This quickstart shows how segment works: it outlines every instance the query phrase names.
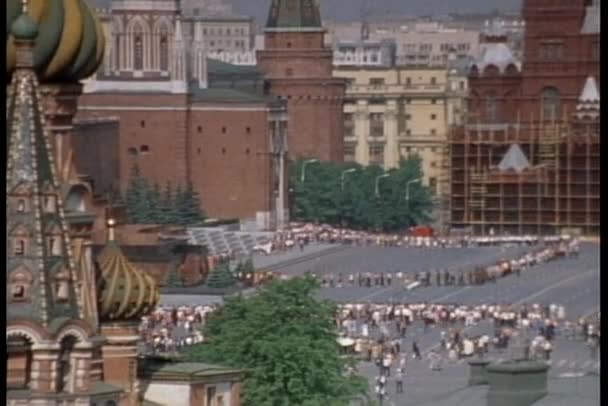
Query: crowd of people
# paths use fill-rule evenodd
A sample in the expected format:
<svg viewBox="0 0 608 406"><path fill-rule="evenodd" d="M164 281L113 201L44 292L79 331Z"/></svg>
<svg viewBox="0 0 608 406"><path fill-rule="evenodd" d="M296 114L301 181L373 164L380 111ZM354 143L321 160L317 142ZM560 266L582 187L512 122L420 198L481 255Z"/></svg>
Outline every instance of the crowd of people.
<svg viewBox="0 0 608 406"><path fill-rule="evenodd" d="M579 240L568 235L560 236L547 236L543 237L535 235L505 236L416 236L410 235L406 232L400 233L380 233L342 228L338 228L328 225L291 223L284 229L274 234L272 238L256 246L255 251L268 255L296 249L303 250L305 246L312 243L333 244L341 244L355 246L408 247L427 248L458 248L492 246L509 245L519 245L534 246L540 244L556 244L560 246L562 251L575 251Z"/></svg>
<svg viewBox="0 0 608 406"><path fill-rule="evenodd" d="M507 350L514 338L527 357L549 357L554 339L558 335L571 340L581 338L589 345L592 352L597 351L599 344L599 318L581 318L573 321L568 319L564 305L553 304L544 306L537 304L510 305L500 304L470 306L451 304L430 304L426 303L396 304L353 303L339 306L336 322L342 336L350 338L349 344L351 352L365 360L376 362L382 375L390 372L390 368L398 357L405 358L406 348L405 341L408 337L408 331L417 321L426 332L433 327L441 330L440 352L452 360L488 353L490 347L502 351ZM492 323L494 334L469 335L466 330L485 321ZM422 359L422 355L414 338L412 338L412 358ZM435 361L432 369L437 369L439 364ZM434 358L430 352L429 357Z"/></svg>
<svg viewBox="0 0 608 406"><path fill-rule="evenodd" d="M486 266L477 266L472 269L464 269L450 270L446 269L428 270L411 273L400 271L369 272L329 273L320 275L311 271L311 276L319 279L323 287L351 287L356 286L360 287L397 286L412 289L420 286L427 287L432 285L439 286L450 286L481 285L494 282L499 278L513 274L520 276L521 272L540 264L566 256L570 257L578 255L578 243L570 243L566 245L562 242L547 242L542 246L534 249L516 258L509 260L500 260Z"/></svg>
<svg viewBox="0 0 608 406"><path fill-rule="evenodd" d="M139 330L144 353L162 354L176 353L187 346L203 342L202 328L209 315L218 308L218 305L208 305L202 306L181 306L177 307L163 306L158 307L154 312L149 315L142 318Z"/></svg>

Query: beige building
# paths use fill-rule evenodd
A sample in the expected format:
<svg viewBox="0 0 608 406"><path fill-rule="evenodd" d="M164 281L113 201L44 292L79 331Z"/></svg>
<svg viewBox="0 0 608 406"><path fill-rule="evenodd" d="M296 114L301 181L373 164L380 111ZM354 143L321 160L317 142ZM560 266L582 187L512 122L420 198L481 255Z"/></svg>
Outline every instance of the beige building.
<svg viewBox="0 0 608 406"><path fill-rule="evenodd" d="M382 68L341 67L334 70L334 76L347 79L348 83L344 107L345 119L345 141L344 145L345 161L353 161L364 165L377 164L387 168L397 167L400 159L415 155L422 157L424 176L423 183L434 189L437 194L441 195L443 171L443 163L446 152L446 143L449 126L459 123L464 112L464 100L467 90L467 81L461 69L431 68L410 68L404 67Z"/></svg>

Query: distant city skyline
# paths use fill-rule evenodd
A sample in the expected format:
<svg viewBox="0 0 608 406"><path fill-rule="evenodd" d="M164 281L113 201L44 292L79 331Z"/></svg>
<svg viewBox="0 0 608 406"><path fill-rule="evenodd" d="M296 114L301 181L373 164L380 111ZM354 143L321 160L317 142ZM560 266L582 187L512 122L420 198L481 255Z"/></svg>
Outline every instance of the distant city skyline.
<svg viewBox="0 0 608 406"><path fill-rule="evenodd" d="M376 19L388 17L392 18L402 15L435 15L453 13L485 13L497 10L501 12L519 12L522 4L522 0L504 0L500 1L490 0L454 0L450 1L440 0L320 0L324 20L335 20L339 21L360 20L361 16L361 11L364 5L370 12L369 19ZM271 0L225 0L233 3L235 13L253 16L260 23L264 23L267 16L267 12Z"/></svg>
<svg viewBox="0 0 608 406"><path fill-rule="evenodd" d="M416 15L420 16L437 15L452 13L487 13L497 10L501 12L519 12L523 0L503 0L499 1L493 0L454 0L450 1L442 0L320 0L324 20L344 21L361 20L361 10L365 4L370 13L368 19L382 19L388 17L394 18L403 15ZM266 19L271 0L224 0L228 3L233 4L235 13L254 17L259 24L264 24ZM109 8L112 0L91 0L96 7Z"/></svg>

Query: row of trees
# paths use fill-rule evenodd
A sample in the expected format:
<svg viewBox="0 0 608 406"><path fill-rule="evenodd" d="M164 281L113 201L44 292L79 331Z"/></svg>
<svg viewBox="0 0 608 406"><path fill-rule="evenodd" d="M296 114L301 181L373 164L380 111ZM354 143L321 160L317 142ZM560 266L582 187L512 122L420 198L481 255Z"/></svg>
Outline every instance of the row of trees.
<svg viewBox="0 0 608 406"><path fill-rule="evenodd" d="M184 190L179 184L175 191L168 182L163 192L158 183L151 184L141 173L137 165L133 167L131 178L125 196L128 221L131 224L160 224L183 225L193 225L201 223L205 219L205 215L201 208L200 197L190 182Z"/></svg>
<svg viewBox="0 0 608 406"><path fill-rule="evenodd" d="M342 226L358 229L396 231L418 224L426 224L432 220L431 215L433 208L433 195L431 190L418 181L423 176L421 160L418 156L401 161L398 168L386 171L375 165L365 167L355 163L339 164L327 162L307 161L301 160L294 163L290 168L290 181L295 193L295 206L292 211L292 218L298 221L326 223L337 226ZM376 183L378 187L376 194Z"/></svg>
<svg viewBox="0 0 608 406"><path fill-rule="evenodd" d="M240 275L252 274L255 272L255 268L252 259L250 258L244 262L240 262L233 268L231 267L229 259L221 262L222 263L217 264L207 277L206 283L208 287L221 289L231 287L235 285Z"/></svg>

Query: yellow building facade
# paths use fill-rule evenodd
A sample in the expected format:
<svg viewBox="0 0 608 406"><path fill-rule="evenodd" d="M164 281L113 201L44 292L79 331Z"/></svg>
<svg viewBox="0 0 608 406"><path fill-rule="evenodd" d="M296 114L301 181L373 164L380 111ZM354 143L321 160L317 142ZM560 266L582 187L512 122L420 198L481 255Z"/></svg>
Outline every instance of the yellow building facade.
<svg viewBox="0 0 608 406"><path fill-rule="evenodd" d="M345 119L345 140L344 144L345 160L365 165L376 164L388 169L397 167L401 158L417 155L422 159L424 175L423 183L431 187L439 197L444 191L442 185L447 157L447 138L450 126L459 124L465 111L465 99L467 92L467 80L461 69L439 68L417 68L403 67L381 68L341 67L334 70L334 76L346 79L348 83L344 107Z"/></svg>

